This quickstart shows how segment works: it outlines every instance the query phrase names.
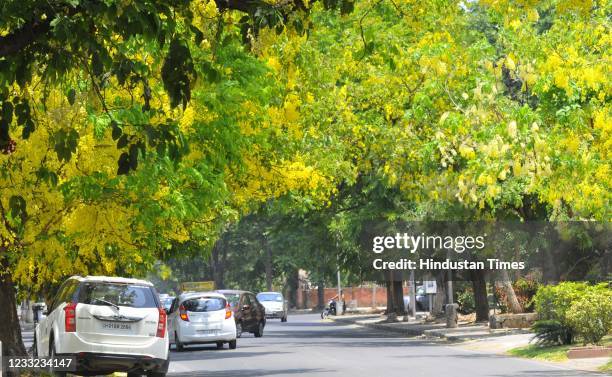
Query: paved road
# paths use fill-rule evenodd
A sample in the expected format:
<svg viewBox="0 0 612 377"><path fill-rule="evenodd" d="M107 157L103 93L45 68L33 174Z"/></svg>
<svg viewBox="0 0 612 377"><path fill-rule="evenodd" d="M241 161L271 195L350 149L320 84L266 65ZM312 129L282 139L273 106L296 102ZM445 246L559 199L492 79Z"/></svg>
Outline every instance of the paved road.
<svg viewBox="0 0 612 377"><path fill-rule="evenodd" d="M458 377L580 377L601 375L555 368L538 362L470 351L416 339L394 337L367 329L320 320L317 315L297 315L289 317L289 322L281 323L277 320L269 320L263 338L255 338L249 333L238 339L238 348L234 350L216 350L214 346L189 346L185 352L171 352L170 376L201 377L268 376L281 377L314 376L329 377L333 376L370 377L384 376L435 377L447 376Z"/></svg>

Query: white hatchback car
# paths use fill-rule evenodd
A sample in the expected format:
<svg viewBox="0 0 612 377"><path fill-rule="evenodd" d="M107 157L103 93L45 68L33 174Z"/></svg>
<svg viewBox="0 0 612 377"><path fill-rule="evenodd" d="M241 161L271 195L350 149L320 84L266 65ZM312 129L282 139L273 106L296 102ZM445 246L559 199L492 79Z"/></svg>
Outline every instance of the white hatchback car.
<svg viewBox="0 0 612 377"><path fill-rule="evenodd" d="M232 309L224 295L213 292L196 292L192 293L185 293L176 298L169 312L168 319L169 334L171 342L175 344L177 351L183 351L186 344L198 344L215 343L219 349L223 348L224 343L228 343L230 349L235 349L237 345L236 336L236 327Z"/></svg>
<svg viewBox="0 0 612 377"><path fill-rule="evenodd" d="M280 318L281 322L287 322L287 316L288 312L287 303L282 294L278 292L261 292L256 295L259 302L264 306L265 310L265 314L266 318Z"/></svg>
<svg viewBox="0 0 612 377"><path fill-rule="evenodd" d="M159 301L157 293L151 283L141 280L115 277L93 276L84 277L74 276L65 281L59 289L49 308L48 313L36 326L34 344L36 357L70 356L76 358L77 374L84 375L99 375L125 371L129 377L140 376L162 377L166 375L169 363L168 355L169 341L166 329L167 316ZM63 374L55 372L55 376Z"/></svg>

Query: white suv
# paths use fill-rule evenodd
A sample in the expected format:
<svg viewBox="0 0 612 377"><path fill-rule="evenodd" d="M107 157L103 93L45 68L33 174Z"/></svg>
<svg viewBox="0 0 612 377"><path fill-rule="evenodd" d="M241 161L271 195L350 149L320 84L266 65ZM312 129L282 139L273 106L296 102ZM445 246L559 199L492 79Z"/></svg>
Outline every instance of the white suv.
<svg viewBox="0 0 612 377"><path fill-rule="evenodd" d="M151 283L141 280L115 277L73 276L62 284L49 308L47 316L39 322L35 330L34 348L36 357L51 357L68 356L76 358L77 373L83 375L98 375L116 372L127 372L129 377L146 375L152 377L162 377L166 375L169 363L168 356L169 342L166 327L166 314L159 301L157 293Z"/></svg>

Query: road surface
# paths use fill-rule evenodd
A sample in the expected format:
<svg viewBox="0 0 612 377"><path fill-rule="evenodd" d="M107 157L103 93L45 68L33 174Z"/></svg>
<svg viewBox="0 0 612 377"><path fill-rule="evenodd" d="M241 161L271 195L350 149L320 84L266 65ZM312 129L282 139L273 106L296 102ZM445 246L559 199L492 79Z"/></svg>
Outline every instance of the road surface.
<svg viewBox="0 0 612 377"><path fill-rule="evenodd" d="M281 324L279 320L269 320L262 338L256 338L251 334L246 334L238 340L238 349L215 350L215 346L190 346L183 352L172 351L169 376L201 377L268 376L281 377L316 376L325 377L340 376L363 377L393 376L426 377L570 377L601 376L601 374L573 371L550 366L539 362L471 351L417 339L395 337L372 330L355 326L335 323L328 320L322 321L318 315L289 315L289 322Z"/></svg>

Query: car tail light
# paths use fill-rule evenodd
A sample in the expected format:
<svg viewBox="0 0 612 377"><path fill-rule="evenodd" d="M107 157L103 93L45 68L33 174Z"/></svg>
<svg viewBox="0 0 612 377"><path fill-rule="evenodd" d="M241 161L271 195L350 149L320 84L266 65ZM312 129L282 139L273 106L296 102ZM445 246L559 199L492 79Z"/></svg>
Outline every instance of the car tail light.
<svg viewBox="0 0 612 377"><path fill-rule="evenodd" d="M75 332L76 330L76 308L77 304L75 303L66 303L68 304L64 307L65 317L65 332Z"/></svg>
<svg viewBox="0 0 612 377"><path fill-rule="evenodd" d="M227 319L231 317L232 315L232 310L229 304L229 302L226 306L225 320L226 319Z"/></svg>
<svg viewBox="0 0 612 377"><path fill-rule="evenodd" d="M162 338L166 337L165 336L166 327L167 319L167 315L164 309L162 308L158 308L159 312L158 323L157 332L156 336Z"/></svg>
<svg viewBox="0 0 612 377"><path fill-rule="evenodd" d="M180 318L184 321L189 321L189 318L187 314L186 308L182 305L179 308L179 312Z"/></svg>

